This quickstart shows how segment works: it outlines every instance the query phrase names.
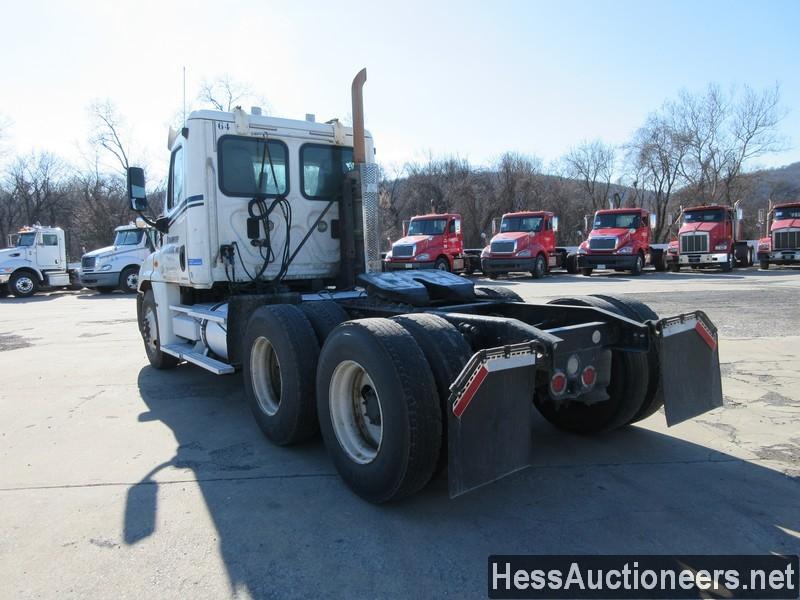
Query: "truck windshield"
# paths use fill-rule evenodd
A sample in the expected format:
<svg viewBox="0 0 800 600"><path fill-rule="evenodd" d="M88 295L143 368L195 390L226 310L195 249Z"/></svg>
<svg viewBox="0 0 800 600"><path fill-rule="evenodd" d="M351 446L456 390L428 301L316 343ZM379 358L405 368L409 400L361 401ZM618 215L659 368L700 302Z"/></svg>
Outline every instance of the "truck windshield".
<svg viewBox="0 0 800 600"><path fill-rule="evenodd" d="M139 229L126 230L118 231L117 230L114 244L116 246L137 245L141 243L144 235L144 230Z"/></svg>
<svg viewBox="0 0 800 600"><path fill-rule="evenodd" d="M788 207L784 208L775 208L774 218L777 220L788 219L800 219L800 207Z"/></svg>
<svg viewBox="0 0 800 600"><path fill-rule="evenodd" d="M541 229L543 221L543 217L535 216L530 216L528 217L504 217L502 220L500 229L501 233L508 232L539 232Z"/></svg>
<svg viewBox="0 0 800 600"><path fill-rule="evenodd" d="M701 210L699 211L689 211L684 213L684 218L683 220L685 224L691 223L712 222L721 222L724 218L723 210Z"/></svg>
<svg viewBox="0 0 800 600"><path fill-rule="evenodd" d="M408 231L408 235L440 235L444 233L446 225L446 219L421 219L419 220L411 220Z"/></svg>
<svg viewBox="0 0 800 600"><path fill-rule="evenodd" d="M35 244L36 236L36 232L28 232L20 234L17 242L17 246L32 246Z"/></svg>
<svg viewBox="0 0 800 600"><path fill-rule="evenodd" d="M223 136L218 143L220 189L226 196L253 197L259 192L268 196L285 195L288 187L287 174L287 147L280 141L270 140L267 144L261 139L237 136ZM259 191L259 181L262 187Z"/></svg>
<svg viewBox="0 0 800 600"><path fill-rule="evenodd" d="M629 229L638 229L640 221L640 213L596 213L593 228L596 229L612 228Z"/></svg>

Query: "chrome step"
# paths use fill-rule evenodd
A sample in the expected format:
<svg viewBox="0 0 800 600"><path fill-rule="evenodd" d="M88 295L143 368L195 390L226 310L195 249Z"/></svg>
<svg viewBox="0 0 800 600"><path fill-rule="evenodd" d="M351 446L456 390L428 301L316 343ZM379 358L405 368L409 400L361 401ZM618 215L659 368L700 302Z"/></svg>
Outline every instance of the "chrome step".
<svg viewBox="0 0 800 600"><path fill-rule="evenodd" d="M233 373L235 370L233 366L207 356L195 350L195 346L190 343L176 343L161 346L161 350L166 353L201 367L218 375Z"/></svg>
<svg viewBox="0 0 800 600"><path fill-rule="evenodd" d="M171 305L169 308L175 311L184 313L191 317L201 320L206 320L224 324L227 319L226 313L219 312L196 306Z"/></svg>

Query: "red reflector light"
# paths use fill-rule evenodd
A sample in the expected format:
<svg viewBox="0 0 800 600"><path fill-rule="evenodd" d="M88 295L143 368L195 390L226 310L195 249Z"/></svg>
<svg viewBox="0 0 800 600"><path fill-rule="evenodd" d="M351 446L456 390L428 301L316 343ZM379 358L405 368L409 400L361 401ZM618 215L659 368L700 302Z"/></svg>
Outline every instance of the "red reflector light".
<svg viewBox="0 0 800 600"><path fill-rule="evenodd" d="M581 375L581 379L582 383L585 387L589 387L593 386L596 380L596 372L595 368L591 366L587 366L583 371Z"/></svg>
<svg viewBox="0 0 800 600"><path fill-rule="evenodd" d="M566 389L567 385L567 379L565 374L561 372L557 372L551 377L550 388L551 392L555 395L559 395L563 393Z"/></svg>

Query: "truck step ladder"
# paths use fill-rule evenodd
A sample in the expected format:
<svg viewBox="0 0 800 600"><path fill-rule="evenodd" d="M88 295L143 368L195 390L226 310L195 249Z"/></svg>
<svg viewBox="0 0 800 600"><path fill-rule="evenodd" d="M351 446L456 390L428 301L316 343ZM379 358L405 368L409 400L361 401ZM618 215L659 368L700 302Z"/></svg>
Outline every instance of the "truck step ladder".
<svg viewBox="0 0 800 600"><path fill-rule="evenodd" d="M218 375L233 373L235 370L233 366L207 356L195 350L194 344L188 343L175 343L161 346L161 350L166 353L201 367Z"/></svg>

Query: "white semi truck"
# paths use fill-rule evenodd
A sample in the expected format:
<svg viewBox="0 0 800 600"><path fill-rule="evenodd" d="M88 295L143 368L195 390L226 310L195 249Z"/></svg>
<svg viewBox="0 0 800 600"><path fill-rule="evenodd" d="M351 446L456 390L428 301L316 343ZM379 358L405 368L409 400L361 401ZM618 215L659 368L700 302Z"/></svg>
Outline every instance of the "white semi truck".
<svg viewBox="0 0 800 600"><path fill-rule="evenodd" d="M115 236L113 245L95 250L84 254L81 260L81 282L84 287L95 289L102 294L107 294L119 289L126 293L135 293L137 289L139 268L143 261L155 248L154 230L146 226L142 227L132 223L128 225L117 227L114 231Z"/></svg>
<svg viewBox="0 0 800 600"><path fill-rule="evenodd" d="M30 297L40 290L63 288L80 289L79 263L68 263L65 235L61 228L34 225L24 227L11 236L10 247L0 250L0 297L9 293L19 298Z"/></svg>
<svg viewBox="0 0 800 600"><path fill-rule="evenodd" d="M601 433L644 419L664 406L668 425L678 423L722 404L716 329L701 310L662 319L640 301L609 296L566 298L547 304L527 304L507 289L475 286L470 279L432 269L381 273L377 166L371 136L364 132L361 96L366 70L353 81L353 126L265 117L256 112L192 112L181 132L172 136L168 189L163 215L151 224L163 235L159 248L141 263L136 315L150 365L165 370L186 361L222 376L241 370L246 399L259 426L276 445L301 443L319 432L340 475L355 492L372 502L384 502L417 492L446 464L452 497L528 466L532 453L530 421L534 407L556 427L578 433ZM132 208L142 214L148 207L143 169L129 168L128 187Z"/></svg>

